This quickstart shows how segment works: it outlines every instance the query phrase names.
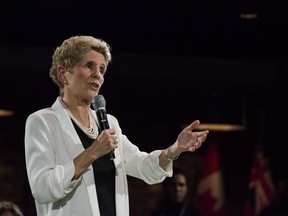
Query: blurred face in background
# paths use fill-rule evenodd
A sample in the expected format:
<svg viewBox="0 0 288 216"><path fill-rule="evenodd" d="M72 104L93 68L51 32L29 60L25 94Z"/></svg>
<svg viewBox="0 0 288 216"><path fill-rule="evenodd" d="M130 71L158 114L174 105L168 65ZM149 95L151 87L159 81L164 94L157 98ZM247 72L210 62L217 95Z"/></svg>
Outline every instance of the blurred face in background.
<svg viewBox="0 0 288 216"><path fill-rule="evenodd" d="M7 211L5 213L4 211L1 215L0 213L0 216L14 216L14 214L10 213L12 212Z"/></svg>
<svg viewBox="0 0 288 216"><path fill-rule="evenodd" d="M186 197L188 192L188 188L187 181L184 175L182 174L175 174L167 184L168 195L171 202L182 202L184 201Z"/></svg>

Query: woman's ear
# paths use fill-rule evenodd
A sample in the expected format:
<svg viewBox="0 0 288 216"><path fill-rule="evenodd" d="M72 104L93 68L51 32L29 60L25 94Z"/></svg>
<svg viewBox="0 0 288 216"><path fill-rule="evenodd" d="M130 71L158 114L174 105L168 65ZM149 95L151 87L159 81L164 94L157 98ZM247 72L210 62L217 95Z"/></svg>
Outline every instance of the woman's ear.
<svg viewBox="0 0 288 216"><path fill-rule="evenodd" d="M67 83L67 80L65 76L66 70L62 65L59 65L57 69L57 75L58 79L63 85Z"/></svg>

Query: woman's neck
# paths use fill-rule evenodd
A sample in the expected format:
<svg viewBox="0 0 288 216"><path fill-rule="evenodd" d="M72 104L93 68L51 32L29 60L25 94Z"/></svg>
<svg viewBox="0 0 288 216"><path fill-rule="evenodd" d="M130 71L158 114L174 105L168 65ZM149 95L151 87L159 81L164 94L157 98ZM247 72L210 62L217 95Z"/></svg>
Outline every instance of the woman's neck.
<svg viewBox="0 0 288 216"><path fill-rule="evenodd" d="M73 116L75 118L85 127L89 128L90 126L90 106L85 103L73 100L70 100L65 98L61 98L61 101L64 106Z"/></svg>

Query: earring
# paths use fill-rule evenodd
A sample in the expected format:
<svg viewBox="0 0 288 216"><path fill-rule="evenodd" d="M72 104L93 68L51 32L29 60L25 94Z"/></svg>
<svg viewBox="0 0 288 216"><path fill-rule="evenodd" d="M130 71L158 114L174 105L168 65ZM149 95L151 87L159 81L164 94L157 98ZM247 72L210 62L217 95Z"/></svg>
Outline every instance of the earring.
<svg viewBox="0 0 288 216"><path fill-rule="evenodd" d="M65 81L64 79L63 83L67 83L66 79Z"/></svg>

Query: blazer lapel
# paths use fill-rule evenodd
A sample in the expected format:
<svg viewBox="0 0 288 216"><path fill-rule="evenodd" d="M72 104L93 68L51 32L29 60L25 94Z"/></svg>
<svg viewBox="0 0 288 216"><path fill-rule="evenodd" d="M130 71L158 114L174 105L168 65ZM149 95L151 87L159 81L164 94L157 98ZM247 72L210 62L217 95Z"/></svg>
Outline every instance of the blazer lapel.
<svg viewBox="0 0 288 216"><path fill-rule="evenodd" d="M82 145L77 133L66 110L63 106L60 100L61 100L59 96L53 105L52 104L52 109L54 110L57 117L63 129L63 133L66 133L68 137L69 138L70 138L69 142L68 142L72 149L75 157L81 153L84 149L83 145Z"/></svg>

